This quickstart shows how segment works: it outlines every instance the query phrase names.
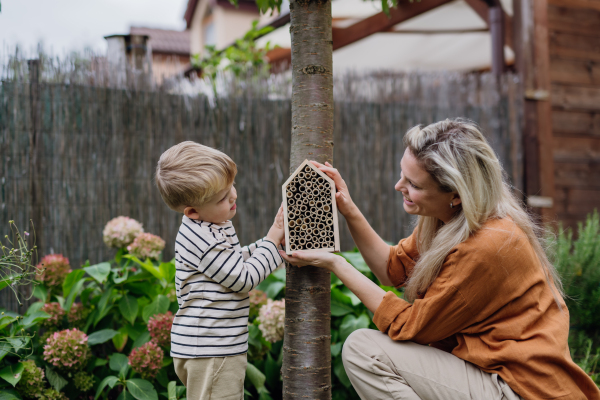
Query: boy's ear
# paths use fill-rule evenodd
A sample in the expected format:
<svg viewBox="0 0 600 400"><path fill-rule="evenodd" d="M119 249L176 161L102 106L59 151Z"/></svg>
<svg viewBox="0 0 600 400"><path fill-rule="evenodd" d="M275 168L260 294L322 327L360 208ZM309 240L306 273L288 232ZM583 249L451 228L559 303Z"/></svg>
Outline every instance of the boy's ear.
<svg viewBox="0 0 600 400"><path fill-rule="evenodd" d="M195 220L199 220L200 215L196 209L195 207L185 207L183 211L184 215L191 219Z"/></svg>

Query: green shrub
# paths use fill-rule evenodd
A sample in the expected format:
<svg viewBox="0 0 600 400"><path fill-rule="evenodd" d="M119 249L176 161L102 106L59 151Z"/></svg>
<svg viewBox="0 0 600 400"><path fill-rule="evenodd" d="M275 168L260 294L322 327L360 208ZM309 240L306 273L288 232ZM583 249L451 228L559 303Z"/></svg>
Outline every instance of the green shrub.
<svg viewBox="0 0 600 400"><path fill-rule="evenodd" d="M570 316L570 333L569 342L573 359L591 376L595 379L596 383L600 383L597 368L597 362L600 357L600 319L597 314L600 309L600 217L597 210L587 216L585 223L579 222L576 239L571 228L565 230L560 227L558 234L553 240L551 255L552 260L562 279Z"/></svg>

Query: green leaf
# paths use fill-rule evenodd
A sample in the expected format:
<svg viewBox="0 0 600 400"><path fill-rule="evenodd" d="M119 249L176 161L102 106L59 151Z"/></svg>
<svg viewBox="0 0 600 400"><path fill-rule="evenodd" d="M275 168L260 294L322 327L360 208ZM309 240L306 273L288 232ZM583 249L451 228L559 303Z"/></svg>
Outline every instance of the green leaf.
<svg viewBox="0 0 600 400"><path fill-rule="evenodd" d="M0 342L0 361L8 354L11 349L12 346L9 343L5 342Z"/></svg>
<svg viewBox="0 0 600 400"><path fill-rule="evenodd" d="M124 258L126 258L130 259L135 262L148 272L158 279L163 279L165 278L159 269L153 265L151 260L147 260L143 262L136 257L131 255L125 255Z"/></svg>
<svg viewBox="0 0 600 400"><path fill-rule="evenodd" d="M150 341L150 335L148 331L144 331L137 339L136 338L132 346L132 349L134 349Z"/></svg>
<svg viewBox="0 0 600 400"><path fill-rule="evenodd" d="M107 262L104 262L83 268L83 272L84 271L99 283L104 283L110 273L111 269L111 264Z"/></svg>
<svg viewBox="0 0 600 400"><path fill-rule="evenodd" d="M166 388L168 388L169 378L168 380L167 369L165 368L163 363L163 368L160 369L155 378L155 382L156 381L162 386Z"/></svg>
<svg viewBox="0 0 600 400"><path fill-rule="evenodd" d="M353 266L362 273L365 274L372 272L362 257L361 253L355 252L343 252L339 254L341 255Z"/></svg>
<svg viewBox="0 0 600 400"><path fill-rule="evenodd" d="M266 379L265 375L255 366L248 361L246 371L246 377L259 392L263 388L265 383Z"/></svg>
<svg viewBox="0 0 600 400"><path fill-rule="evenodd" d="M176 385L177 387L176 381L170 381L168 384L167 388L168 392L168 400L177 400Z"/></svg>
<svg viewBox="0 0 600 400"><path fill-rule="evenodd" d="M50 384L56 391L60 392L63 387L67 385L68 382L65 379L52 369L47 366L46 367L46 376Z"/></svg>
<svg viewBox="0 0 600 400"><path fill-rule="evenodd" d="M109 361L109 368L114 371L119 372L126 366L128 365L128 357L123 354L119 353L115 353L110 356Z"/></svg>
<svg viewBox="0 0 600 400"><path fill-rule="evenodd" d="M102 393L102 392L107 385L111 388L113 388L118 381L118 378L115 376L107 376L102 380L98 386L94 400L98 399Z"/></svg>
<svg viewBox="0 0 600 400"><path fill-rule="evenodd" d="M135 400L135 399L131 394L131 393L126 390L123 390L119 395L117 398L117 400Z"/></svg>
<svg viewBox="0 0 600 400"><path fill-rule="evenodd" d="M25 329L27 329L35 324L40 321L46 319L50 318L50 315L42 311L37 311L31 314L27 315L26 315L20 323L21 326Z"/></svg>
<svg viewBox="0 0 600 400"><path fill-rule="evenodd" d="M75 284L81 280L81 279L85 274L84 270L78 269L69 273L63 282L62 289L63 287L63 296L67 298L72 289Z"/></svg>
<svg viewBox="0 0 600 400"><path fill-rule="evenodd" d="M367 314L363 313L358 318L351 314L345 316L339 329L340 341L345 341L348 336L357 329L368 328L370 323L370 319Z"/></svg>
<svg viewBox="0 0 600 400"><path fill-rule="evenodd" d="M10 389L6 390L7 389L4 389L0 390L0 400L22 400L22 399L18 393L14 389Z"/></svg>
<svg viewBox="0 0 600 400"><path fill-rule="evenodd" d="M111 339L116 335L118 334L118 332L112 329L104 329L93 333L88 336L88 344L91 346L99 344L104 343Z"/></svg>
<svg viewBox="0 0 600 400"><path fill-rule="evenodd" d="M5 316L1 318L0 319L0 329L2 329L14 322L18 320L14 317L9 316Z"/></svg>
<svg viewBox="0 0 600 400"><path fill-rule="evenodd" d="M137 400L158 400L158 395L152 384L148 381L143 379L131 379L127 381L127 388L131 393Z"/></svg>
<svg viewBox="0 0 600 400"><path fill-rule="evenodd" d="M286 285L285 282L281 282L277 281L270 284L265 291L265 292L269 298L273 299L277 298L276 297Z"/></svg>
<svg viewBox="0 0 600 400"><path fill-rule="evenodd" d="M121 327L118 333L112 339L113 344L118 352L124 351L123 350L128 340L128 335L126 330Z"/></svg>
<svg viewBox="0 0 600 400"><path fill-rule="evenodd" d="M83 286L87 279L88 278L86 278L78 280L75 284L71 289L65 301L64 307L65 311L69 311L75 299L79 294Z"/></svg>
<svg viewBox="0 0 600 400"><path fill-rule="evenodd" d="M48 292L47 288L43 285L42 284L38 284L34 286L33 292L33 296L37 298L42 302L45 303L47 299Z"/></svg>
<svg viewBox="0 0 600 400"><path fill-rule="evenodd" d="M345 294L339 289L335 287L331 289L331 312L332 316L342 316L350 313L354 311L354 308L351 301L350 297Z"/></svg>
<svg viewBox="0 0 600 400"><path fill-rule="evenodd" d="M28 337L11 337L6 339L12 346L16 352L17 351L26 347L26 346L29 342L30 338Z"/></svg>
<svg viewBox="0 0 600 400"><path fill-rule="evenodd" d="M138 313L138 305L137 300L134 296L127 295L122 297L118 305L122 315L128 321L133 325Z"/></svg>
<svg viewBox="0 0 600 400"><path fill-rule="evenodd" d="M342 348L342 344L343 343L339 342L335 344L333 344L330 346L331 350L331 353L332 357L336 357L340 355Z"/></svg>
<svg viewBox="0 0 600 400"><path fill-rule="evenodd" d="M176 268L174 264L169 262L170 263L164 263L164 262L159 265L159 269L162 275L167 282L170 283L174 282L176 270Z"/></svg>
<svg viewBox="0 0 600 400"><path fill-rule="evenodd" d="M158 295L156 299L150 304L144 307L142 316L144 321L148 323L150 317L156 314L163 314L167 312L170 304L170 302L166 296L162 295Z"/></svg>
<svg viewBox="0 0 600 400"><path fill-rule="evenodd" d="M28 315L41 310L43 308L44 304L43 302L36 302L32 304L31 305L25 314L26 315Z"/></svg>
<svg viewBox="0 0 600 400"><path fill-rule="evenodd" d="M106 315L105 313L107 309L108 303L110 299L112 296L112 286L108 286L100 299L97 305L97 314L96 318L94 322L94 326Z"/></svg>
<svg viewBox="0 0 600 400"><path fill-rule="evenodd" d="M0 370L0 377L7 381L15 387L22 377L22 373L24 369L24 364L20 362L15 364L10 365Z"/></svg>
<svg viewBox="0 0 600 400"><path fill-rule="evenodd" d="M351 383L344 368L342 358L338 357L334 359L333 364L333 371L340 381L346 388L350 388L351 387Z"/></svg>
<svg viewBox="0 0 600 400"><path fill-rule="evenodd" d="M115 284L120 284L128 280L129 276L129 271L126 269L122 270L114 269L113 272L113 280ZM123 273L121 274L123 275L119 275L119 272Z"/></svg>

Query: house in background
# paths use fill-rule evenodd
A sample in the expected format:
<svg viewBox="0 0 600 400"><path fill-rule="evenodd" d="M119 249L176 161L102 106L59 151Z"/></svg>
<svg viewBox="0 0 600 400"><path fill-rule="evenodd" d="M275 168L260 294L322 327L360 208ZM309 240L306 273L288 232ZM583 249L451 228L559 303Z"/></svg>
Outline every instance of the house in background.
<svg viewBox="0 0 600 400"><path fill-rule="evenodd" d="M188 0L187 6L184 17L190 37L190 50L191 55L200 54L207 45L214 45L218 49L224 48L243 36L251 27L253 21L262 18L255 0L238 0L238 7L234 6L227 0Z"/></svg>

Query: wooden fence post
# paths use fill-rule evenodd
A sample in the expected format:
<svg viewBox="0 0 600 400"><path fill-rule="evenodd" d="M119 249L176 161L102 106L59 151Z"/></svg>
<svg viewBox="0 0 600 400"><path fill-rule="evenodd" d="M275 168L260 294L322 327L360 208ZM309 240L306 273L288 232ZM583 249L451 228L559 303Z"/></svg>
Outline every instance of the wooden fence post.
<svg viewBox="0 0 600 400"><path fill-rule="evenodd" d="M513 0L514 18L514 40L516 59L516 66L523 83L524 109L523 128L524 186L528 207L544 221L548 222L554 220L554 178L553 139L551 121L550 87L549 64L549 40L548 35L547 12L548 5L547 0Z"/></svg>
<svg viewBox="0 0 600 400"><path fill-rule="evenodd" d="M29 76L30 118L29 141L29 185L30 195L28 204L22 204L30 209L29 218L33 223L35 230L35 238L38 249L38 254L43 256L43 211L41 175L42 153L43 143L41 143L41 124L40 83L40 59L28 60ZM23 229L30 229L30 227L24 227Z"/></svg>

